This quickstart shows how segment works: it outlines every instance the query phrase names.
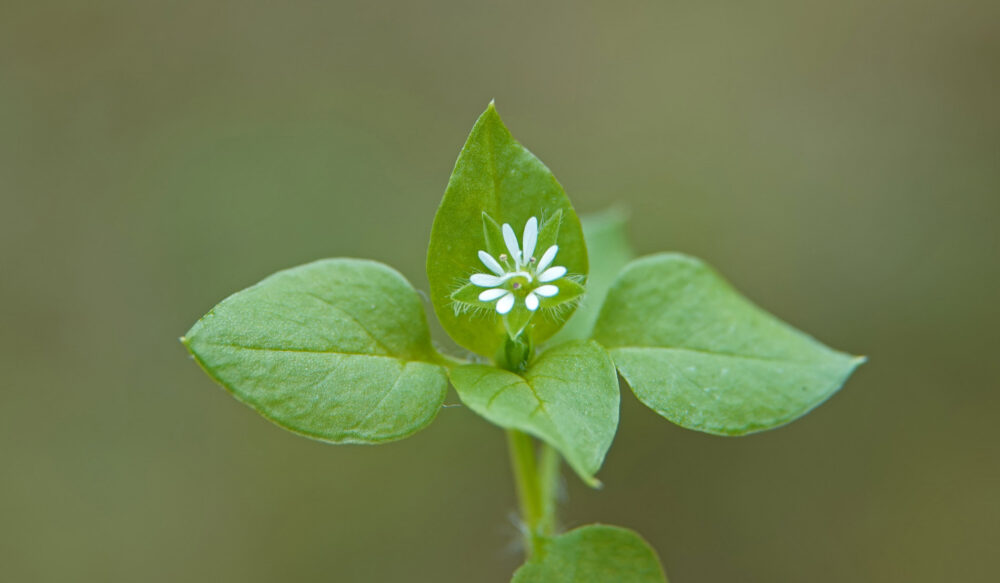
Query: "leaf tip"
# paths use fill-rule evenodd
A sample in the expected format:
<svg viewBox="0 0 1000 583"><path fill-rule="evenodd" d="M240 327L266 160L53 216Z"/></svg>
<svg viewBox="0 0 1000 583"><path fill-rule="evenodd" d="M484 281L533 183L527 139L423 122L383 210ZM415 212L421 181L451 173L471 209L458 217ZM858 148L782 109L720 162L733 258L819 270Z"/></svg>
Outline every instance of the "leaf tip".
<svg viewBox="0 0 1000 583"><path fill-rule="evenodd" d="M498 122L502 125L502 121L496 107L495 100L491 99L485 111L481 116L481 121L489 120L493 121Z"/></svg>

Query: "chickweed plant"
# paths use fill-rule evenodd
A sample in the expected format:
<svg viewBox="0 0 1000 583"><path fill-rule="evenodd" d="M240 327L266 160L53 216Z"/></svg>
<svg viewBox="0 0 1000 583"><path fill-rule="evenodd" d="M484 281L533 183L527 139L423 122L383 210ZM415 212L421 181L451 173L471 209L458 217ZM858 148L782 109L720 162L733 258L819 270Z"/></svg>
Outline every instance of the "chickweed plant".
<svg viewBox="0 0 1000 583"><path fill-rule="evenodd" d="M835 351L754 306L700 259L676 253L662 253L631 260L621 217L611 212L581 221L549 168L511 137L492 103L475 124L459 156L433 223L427 258L431 304L444 330L469 353L449 356L433 345L420 295L396 270L372 260L329 258L279 272L220 302L181 339L202 369L240 401L279 426L303 436L335 444L379 444L406 438L428 426L442 407L450 383L467 409L505 430L519 503L526 561L513 575L514 583L662 583L667 580L656 554L638 534L625 528L596 524L560 532L556 498L562 460L587 486L600 487L596 476L615 436L619 420L620 376L643 404L680 427L717 435L738 436L781 426L805 414L836 392L864 359Z"/></svg>

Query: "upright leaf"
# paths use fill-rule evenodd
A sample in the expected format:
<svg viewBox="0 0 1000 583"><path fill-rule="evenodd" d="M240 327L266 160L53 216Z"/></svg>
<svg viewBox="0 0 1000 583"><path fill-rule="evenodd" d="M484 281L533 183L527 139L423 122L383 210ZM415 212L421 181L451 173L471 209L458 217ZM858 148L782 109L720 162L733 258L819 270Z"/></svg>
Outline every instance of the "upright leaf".
<svg viewBox="0 0 1000 583"><path fill-rule="evenodd" d="M604 525L590 525L581 527L552 539L542 553L535 556L515 573L511 583L666 583L667 581L655 552L638 534L628 529Z"/></svg>
<svg viewBox="0 0 1000 583"><path fill-rule="evenodd" d="M620 393L614 365L606 351L596 343L576 341L557 346L541 354L522 375L485 365L463 365L450 370L451 379L463 403L478 414L501 427L521 430L544 440L557 449L584 481L593 486L600 484L593 476L598 471L613 440L618 424Z"/></svg>
<svg viewBox="0 0 1000 583"><path fill-rule="evenodd" d="M776 427L800 417L835 393L863 359L832 350L753 305L700 260L679 254L660 254L635 260L625 268L609 292L595 327L594 337L608 348L619 370L642 402L671 421L687 428L722 435L738 435Z"/></svg>
<svg viewBox="0 0 1000 583"><path fill-rule="evenodd" d="M621 270L632 258L634 254L626 234L627 215L624 211L616 207L601 212L582 216L581 221L587 247L590 266L587 281L586 291L576 311L561 330L550 341L556 343L572 339L584 339L590 337L601 307L611 285Z"/></svg>
<svg viewBox="0 0 1000 583"><path fill-rule="evenodd" d="M552 336L572 313L588 268L587 254L580 222L563 190L547 167L512 137L491 103L476 123L458 159L433 224L427 261L432 303L442 325L457 343L484 356L494 357L508 338L526 331L536 344ZM531 301L526 296L541 283L536 278L510 278L503 274L525 271L515 264L525 250L529 254L522 263L538 265L551 245L558 246L552 265L566 268L555 289L546 288ZM470 277L477 274L503 279L492 292L471 282ZM502 298L505 291L511 292L510 301ZM510 233L503 233L503 224L509 225ZM534 311L527 307L537 300ZM533 217L536 227L528 227Z"/></svg>
<svg viewBox="0 0 1000 583"><path fill-rule="evenodd" d="M193 326L182 341L206 372L236 397L278 425L305 436L334 443L378 443L406 437L429 424L437 414L447 390L446 374L430 341L427 324L418 294L399 273L379 263L352 259L328 259L282 271L224 300Z"/></svg>

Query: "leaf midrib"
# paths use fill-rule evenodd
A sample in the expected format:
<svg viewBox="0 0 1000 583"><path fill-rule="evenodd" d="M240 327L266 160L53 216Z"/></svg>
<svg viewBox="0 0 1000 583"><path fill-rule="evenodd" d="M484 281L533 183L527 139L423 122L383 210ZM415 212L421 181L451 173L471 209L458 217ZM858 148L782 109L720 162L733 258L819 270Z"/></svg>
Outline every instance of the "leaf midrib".
<svg viewBox="0 0 1000 583"><path fill-rule="evenodd" d="M612 347L609 349L613 351L622 350L636 350L640 351L653 350L680 352L745 360L760 362L766 362L805 365L820 364L824 361L818 358L814 360L802 360L778 357L768 357L748 355L683 347L651 346L637 346L626 345ZM835 352L833 356L839 356Z"/></svg>
<svg viewBox="0 0 1000 583"><path fill-rule="evenodd" d="M310 297L314 298L343 316L347 319L355 324L359 328L374 342L376 346L380 348L391 355L392 351L355 316L336 304L317 294L307 291L306 290L305 294Z"/></svg>
<svg viewBox="0 0 1000 583"><path fill-rule="evenodd" d="M211 346L256 351L286 353L294 353L324 355L330 355L351 356L382 359L389 359L399 361L406 363L411 362L422 362L430 364L438 364L428 360L398 356L360 353L335 350L323 350L253 346L225 343L207 342L205 343Z"/></svg>
<svg viewBox="0 0 1000 583"><path fill-rule="evenodd" d="M561 445L560 450L567 450L572 448L567 448L565 436L558 426L555 419L551 414L546 407L546 401L542 399L537 390L532 384L529 378L514 373L510 373L517 377L517 380L509 383L497 390L487 401L485 405L486 410L493 410L493 404L500 395L506 392L512 387L516 387L522 384L527 387L538 404L535 410L529 415L528 419L530 419L540 412L544 413L555 439ZM486 377L488 373L484 373L480 378Z"/></svg>

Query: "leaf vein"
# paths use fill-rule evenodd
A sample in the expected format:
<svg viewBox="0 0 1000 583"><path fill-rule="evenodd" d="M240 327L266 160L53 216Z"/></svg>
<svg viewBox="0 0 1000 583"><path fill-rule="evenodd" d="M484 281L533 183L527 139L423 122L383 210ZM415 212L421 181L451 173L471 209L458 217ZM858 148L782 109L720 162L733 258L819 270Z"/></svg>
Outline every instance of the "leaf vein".
<svg viewBox="0 0 1000 583"><path fill-rule="evenodd" d="M624 349L629 350L650 351L654 350L682 352L712 356L762 362L771 362L806 365L815 364L820 361L799 360L782 357L768 357L752 355L747 355L702 349L683 347L651 346L617 346L610 350L620 350Z"/></svg>
<svg viewBox="0 0 1000 583"><path fill-rule="evenodd" d="M491 408L495 400L504 392L511 387L521 384L523 381L519 379L519 380L509 383L503 386L492 395L488 400L486 404L487 409Z"/></svg>
<svg viewBox="0 0 1000 583"><path fill-rule="evenodd" d="M409 364L406 364L397 376L393 384L379 399L366 415L347 431L357 431L379 408L388 397L394 392L395 392L401 381Z"/></svg>
<svg viewBox="0 0 1000 583"><path fill-rule="evenodd" d="M255 351L288 353L319 354L363 357L389 359L399 361L405 360L395 356L389 355L369 354L365 353L347 352L336 350L317 350L311 349L281 348L258 346L251 346L227 343L207 343L213 346Z"/></svg>
<svg viewBox="0 0 1000 583"><path fill-rule="evenodd" d="M320 296L311 292L307 291L303 293L323 303L342 315L346 318L351 321L367 335L375 344L378 347L390 355L393 352L360 321L356 317L335 304Z"/></svg>

